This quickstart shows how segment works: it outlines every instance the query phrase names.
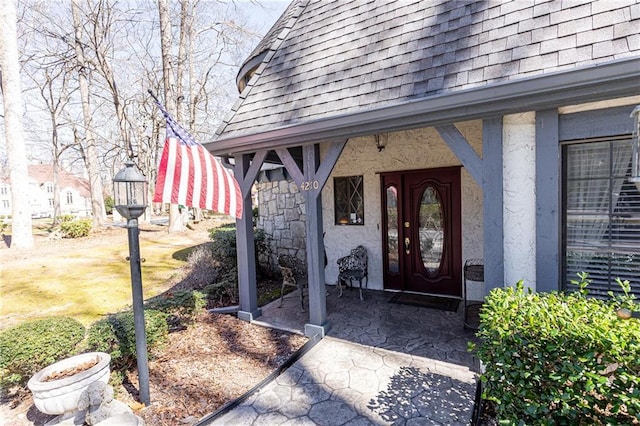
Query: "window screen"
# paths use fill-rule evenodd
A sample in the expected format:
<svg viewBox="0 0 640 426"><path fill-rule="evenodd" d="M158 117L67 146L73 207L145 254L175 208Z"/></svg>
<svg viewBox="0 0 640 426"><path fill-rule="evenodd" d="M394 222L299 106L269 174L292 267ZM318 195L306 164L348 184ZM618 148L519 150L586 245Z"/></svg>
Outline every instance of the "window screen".
<svg viewBox="0 0 640 426"><path fill-rule="evenodd" d="M564 172L564 286L570 290L577 289L570 281L575 280L579 272L588 272L592 281L588 288L589 294L599 297L607 297L607 291L619 292L620 288L615 279L630 280L635 295L640 296L640 192L630 180L632 147L630 138L614 140L601 140L563 146Z"/></svg>
<svg viewBox="0 0 640 426"><path fill-rule="evenodd" d="M349 177L338 177L334 178L334 190L335 222L336 225L364 225L364 211L363 188L363 176L351 176Z"/></svg>

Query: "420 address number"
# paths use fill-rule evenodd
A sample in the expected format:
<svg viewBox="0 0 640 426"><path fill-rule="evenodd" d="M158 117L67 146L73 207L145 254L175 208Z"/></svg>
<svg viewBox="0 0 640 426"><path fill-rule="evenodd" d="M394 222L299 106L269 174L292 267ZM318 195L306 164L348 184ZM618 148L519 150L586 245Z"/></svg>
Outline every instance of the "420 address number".
<svg viewBox="0 0 640 426"><path fill-rule="evenodd" d="M300 190L303 191L308 191L316 189L319 189L319 183L316 179L312 181L304 181L300 186Z"/></svg>

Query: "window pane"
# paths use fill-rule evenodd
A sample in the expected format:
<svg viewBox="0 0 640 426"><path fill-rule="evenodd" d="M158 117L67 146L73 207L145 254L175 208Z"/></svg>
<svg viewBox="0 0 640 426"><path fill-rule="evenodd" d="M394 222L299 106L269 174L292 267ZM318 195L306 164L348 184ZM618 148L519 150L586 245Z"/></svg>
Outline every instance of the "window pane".
<svg viewBox="0 0 640 426"><path fill-rule="evenodd" d="M569 180L580 179L591 179L601 177L608 178L609 174L610 160L609 155L610 151L608 142L596 143L573 145L567 146L568 156L573 160L567 163L567 177ZM583 166L588 164L588 168Z"/></svg>
<svg viewBox="0 0 640 426"><path fill-rule="evenodd" d="M588 272L591 283L588 288L590 294L601 297L607 297L607 291L619 292L620 288L616 282L616 278L627 279L631 282L632 290L636 295L640 295L640 214L640 194L634 184L629 182L631 155L631 139L593 142L566 146L564 152L566 164L565 177L565 210L564 215L565 237L565 284L567 289L576 289L575 285L571 283L581 271Z"/></svg>
<svg viewBox="0 0 640 426"><path fill-rule="evenodd" d="M363 176L354 176L350 177L344 177L334 178L334 192L335 222L338 225L364 225L364 219L363 181Z"/></svg>

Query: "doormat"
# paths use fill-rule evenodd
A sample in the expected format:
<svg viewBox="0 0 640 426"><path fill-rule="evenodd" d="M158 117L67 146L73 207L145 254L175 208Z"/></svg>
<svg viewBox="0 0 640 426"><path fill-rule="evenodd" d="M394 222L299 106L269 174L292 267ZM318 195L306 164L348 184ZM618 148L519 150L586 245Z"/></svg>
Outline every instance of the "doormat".
<svg viewBox="0 0 640 426"><path fill-rule="evenodd" d="M461 300L442 297L400 292L393 295L389 301L389 303L394 303L422 307L454 312L457 311L460 301Z"/></svg>

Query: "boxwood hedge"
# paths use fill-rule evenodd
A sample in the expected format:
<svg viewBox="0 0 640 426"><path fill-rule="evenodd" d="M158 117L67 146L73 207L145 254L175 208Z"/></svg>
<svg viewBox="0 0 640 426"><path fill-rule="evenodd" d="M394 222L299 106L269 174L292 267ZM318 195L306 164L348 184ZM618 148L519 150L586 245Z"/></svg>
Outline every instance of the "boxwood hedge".
<svg viewBox="0 0 640 426"><path fill-rule="evenodd" d="M113 370L124 370L136 364L136 342L134 316L132 311L124 311L107 317L94 323L89 327L87 339L87 346L89 350L105 352L111 354L112 366ZM167 313L161 311L149 309L144 311L145 319L146 342L149 352L155 347L160 347L165 341L168 334Z"/></svg>
<svg viewBox="0 0 640 426"><path fill-rule="evenodd" d="M85 327L77 320L67 317L54 317L27 322L0 332L0 385L4 392L9 387L15 385L24 385L32 375L48 365L76 353L79 343L83 340L85 333Z"/></svg>
<svg viewBox="0 0 640 426"><path fill-rule="evenodd" d="M580 285L581 291L568 294L558 293L533 293L524 289L521 282L515 287L496 289L490 293L482 309L479 336L482 340L475 352L485 367L482 376L484 398L495 403L498 419L505 424L549 425L554 424L634 424L640 421L640 321L636 319L623 320L615 312L622 305L631 306L628 292L626 299L605 301L587 297L586 287L587 281L583 274Z"/></svg>

